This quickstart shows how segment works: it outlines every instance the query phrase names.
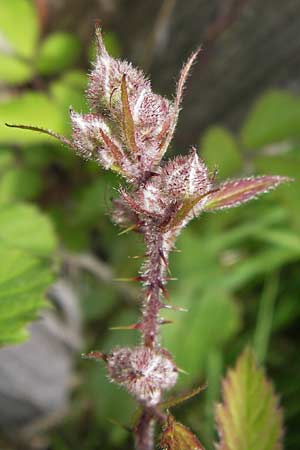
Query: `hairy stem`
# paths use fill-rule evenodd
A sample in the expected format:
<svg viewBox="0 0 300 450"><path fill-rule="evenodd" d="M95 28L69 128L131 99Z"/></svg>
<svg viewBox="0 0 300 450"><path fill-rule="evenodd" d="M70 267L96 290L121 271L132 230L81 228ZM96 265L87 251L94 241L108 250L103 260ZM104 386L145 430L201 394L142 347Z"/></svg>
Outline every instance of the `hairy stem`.
<svg viewBox="0 0 300 450"><path fill-rule="evenodd" d="M159 310L162 308L163 304L161 300L161 293L165 292L165 276L167 260L167 256L164 253L164 242L163 235L159 229L151 228L145 232L145 241L147 248L147 252L148 258L142 269L142 278L145 288L145 297L143 306L141 327L144 346L153 347L157 346L159 334Z"/></svg>
<svg viewBox="0 0 300 450"><path fill-rule="evenodd" d="M154 450L154 420L152 415L146 408L142 414L134 429L135 435L135 445L138 450Z"/></svg>
<svg viewBox="0 0 300 450"><path fill-rule="evenodd" d="M153 408L145 407L142 412L141 415L134 428L135 438L135 445L137 450L152 450L155 448L154 441L154 429L156 421L157 422L163 425L166 421L167 417L163 412L158 409L154 407Z"/></svg>
<svg viewBox="0 0 300 450"><path fill-rule="evenodd" d="M142 342L144 346L153 348L158 347L159 333L159 312L163 305L161 298L161 294L165 292L167 256L165 255L164 242L164 237L160 229L156 227L149 226L145 228L144 234L147 258L142 268L142 278L144 285L144 298L141 324ZM157 420L162 420L158 416L159 412L145 407L135 429L135 442L137 450L154 450L154 425Z"/></svg>

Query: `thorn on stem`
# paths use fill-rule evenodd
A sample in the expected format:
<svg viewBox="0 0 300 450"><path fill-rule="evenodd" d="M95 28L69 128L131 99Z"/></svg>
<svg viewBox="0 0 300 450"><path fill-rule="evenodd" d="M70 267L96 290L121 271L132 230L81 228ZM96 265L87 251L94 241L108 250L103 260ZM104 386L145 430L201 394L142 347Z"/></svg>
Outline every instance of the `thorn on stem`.
<svg viewBox="0 0 300 450"><path fill-rule="evenodd" d="M180 312L188 312L188 309L184 308L171 304L162 304L162 308L164 308Z"/></svg>
<svg viewBox="0 0 300 450"><path fill-rule="evenodd" d="M114 278L113 281L118 282L138 282L143 281L143 277L139 276L135 276L137 277L128 277Z"/></svg>
<svg viewBox="0 0 300 450"><path fill-rule="evenodd" d="M186 375L190 375L188 374L190 373L181 368L177 366L177 368L178 372Z"/></svg>
<svg viewBox="0 0 300 450"><path fill-rule="evenodd" d="M168 292L166 288L161 281L159 284L159 288L160 288L164 296L167 301L170 301L170 297Z"/></svg>
<svg viewBox="0 0 300 450"><path fill-rule="evenodd" d="M171 320L161 318L161 319L158 320L158 322L160 325L173 324L174 322L175 321Z"/></svg>
<svg viewBox="0 0 300 450"><path fill-rule="evenodd" d="M118 233L119 237L120 236L129 232L130 231L134 231L138 229L138 225L136 224L134 224L132 225Z"/></svg>
<svg viewBox="0 0 300 450"><path fill-rule="evenodd" d="M142 326L138 323L136 323L134 324L122 326L118 326L110 327L109 330L131 330L140 329L141 327Z"/></svg>
<svg viewBox="0 0 300 450"><path fill-rule="evenodd" d="M160 248L159 253L159 254L169 274L171 274L171 271L170 270L168 261L164 254L164 253Z"/></svg>
<svg viewBox="0 0 300 450"><path fill-rule="evenodd" d="M99 351L92 351L86 354L81 354L81 357L84 359L90 359L101 360L106 361L107 359L107 355Z"/></svg>

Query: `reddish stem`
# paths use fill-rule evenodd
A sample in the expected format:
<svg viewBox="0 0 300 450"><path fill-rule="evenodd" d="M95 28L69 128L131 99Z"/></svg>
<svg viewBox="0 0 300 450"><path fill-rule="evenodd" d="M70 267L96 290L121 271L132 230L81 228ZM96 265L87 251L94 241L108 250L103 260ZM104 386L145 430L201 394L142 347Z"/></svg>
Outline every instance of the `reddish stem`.
<svg viewBox="0 0 300 450"><path fill-rule="evenodd" d="M154 446L154 420L152 415L149 411L145 409L142 414L134 429L135 437L135 445L138 450L153 450Z"/></svg>
<svg viewBox="0 0 300 450"><path fill-rule="evenodd" d="M166 281L165 275L167 260L167 256L164 252L164 237L159 228L149 225L144 231L145 244L147 249L146 253L148 256L142 268L142 278L145 290L145 297L143 305L142 316L140 327L143 345L154 348L158 346L159 328L159 312L163 305L161 298L161 293L165 291L164 285ZM138 450L154 450L154 425L157 420L163 421L163 417L159 417L159 411L151 410L145 407L134 431L135 435L135 443Z"/></svg>
<svg viewBox="0 0 300 450"><path fill-rule="evenodd" d="M152 227L145 232L145 241L147 248L147 253L148 257L142 269L142 277L145 288L145 298L143 306L141 328L144 346L154 347L158 344L159 326L159 310L162 308L161 293L165 291L164 285L165 285L166 258L167 258L163 251L163 236L160 230Z"/></svg>

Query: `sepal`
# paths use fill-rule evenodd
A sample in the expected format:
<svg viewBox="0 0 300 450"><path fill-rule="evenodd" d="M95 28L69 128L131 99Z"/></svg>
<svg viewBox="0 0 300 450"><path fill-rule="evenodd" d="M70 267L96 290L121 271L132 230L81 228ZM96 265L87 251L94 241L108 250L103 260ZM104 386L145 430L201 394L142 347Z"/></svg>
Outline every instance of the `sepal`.
<svg viewBox="0 0 300 450"><path fill-rule="evenodd" d="M259 195L267 192L286 182L293 181L289 178L280 176L262 176L258 177L252 177L227 181L220 185L215 192L210 195L205 207L206 211L235 207L257 197Z"/></svg>

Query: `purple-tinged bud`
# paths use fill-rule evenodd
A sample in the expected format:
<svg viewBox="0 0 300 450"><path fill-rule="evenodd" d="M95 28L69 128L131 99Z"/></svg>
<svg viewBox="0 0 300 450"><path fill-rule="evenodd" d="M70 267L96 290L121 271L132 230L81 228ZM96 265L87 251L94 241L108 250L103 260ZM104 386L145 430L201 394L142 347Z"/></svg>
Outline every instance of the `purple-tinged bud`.
<svg viewBox="0 0 300 450"><path fill-rule="evenodd" d="M91 107L95 112L104 113L109 113L112 118L116 117L121 118L122 109L121 94L121 84L123 76L126 75L127 87L130 104L134 97L137 97L141 90L151 91L149 80L146 79L142 71L133 67L130 63L113 58L108 54L103 41L100 30L97 30L97 42L98 46L97 57L93 70L90 75L89 84L87 91L87 96Z"/></svg>
<svg viewBox="0 0 300 450"><path fill-rule="evenodd" d="M212 185L206 165L200 159L197 154L195 148L189 155L181 156L167 162L157 174L149 179L138 191L134 192L134 197L122 191L123 199L127 204L130 209L134 211L141 220L149 218L155 219L157 224L164 224L173 223L176 228L181 225L185 225L188 220L202 211L208 199L208 194L212 189Z"/></svg>
<svg viewBox="0 0 300 450"><path fill-rule="evenodd" d="M114 350L107 355L107 364L110 380L122 386L140 402L148 406L153 406L159 403L161 399L162 392L171 388L175 385L178 375L178 371L174 363L168 353L161 350L156 350L145 347L135 347L131 348L127 347Z"/></svg>
<svg viewBox="0 0 300 450"><path fill-rule="evenodd" d="M70 114L73 134L73 144L79 154L86 159L92 159L97 161L106 169L120 167L121 162L124 157L120 145L115 138L111 137L111 132L109 127L101 116L96 114L79 114L71 110Z"/></svg>
<svg viewBox="0 0 300 450"><path fill-rule="evenodd" d="M211 189L211 183L207 167L200 159L195 148L188 156L179 156L174 159L167 162L163 167L162 174L162 178L165 192L176 200L181 199L187 199L196 196L201 196Z"/></svg>
<svg viewBox="0 0 300 450"><path fill-rule="evenodd" d="M172 103L165 98L161 96L145 90L141 90L138 97L135 100L132 106L133 108L133 119L135 124L137 145L142 150L142 158L144 155L145 164L149 170L159 163L164 153L162 149L167 134L169 133L173 119L174 111Z"/></svg>

